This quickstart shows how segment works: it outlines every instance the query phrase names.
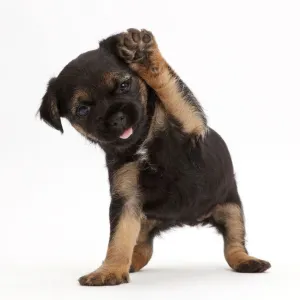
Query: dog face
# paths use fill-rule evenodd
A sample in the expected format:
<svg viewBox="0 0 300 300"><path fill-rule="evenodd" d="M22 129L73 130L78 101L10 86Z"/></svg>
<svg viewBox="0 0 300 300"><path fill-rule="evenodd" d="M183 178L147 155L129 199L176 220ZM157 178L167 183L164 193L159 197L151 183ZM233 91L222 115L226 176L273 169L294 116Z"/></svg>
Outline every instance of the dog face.
<svg viewBox="0 0 300 300"><path fill-rule="evenodd" d="M87 52L81 55L67 65L61 72L57 78L52 78L49 82L47 91L43 98L39 112L42 119L52 127L63 132L63 130L60 118L64 117L69 120L73 127L89 140L98 143L103 146L125 147L130 145L138 140L146 121L146 116L147 88L144 82L138 77L113 53L108 50L105 43L100 44L100 49Z"/></svg>

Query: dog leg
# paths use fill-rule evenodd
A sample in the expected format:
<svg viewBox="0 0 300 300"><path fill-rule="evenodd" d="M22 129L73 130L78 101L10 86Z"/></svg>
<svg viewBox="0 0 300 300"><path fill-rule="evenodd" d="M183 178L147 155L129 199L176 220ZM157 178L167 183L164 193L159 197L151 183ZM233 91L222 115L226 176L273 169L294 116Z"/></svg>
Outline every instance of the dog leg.
<svg viewBox="0 0 300 300"><path fill-rule="evenodd" d="M138 238L137 243L134 249L132 259L130 270L130 272L136 272L140 270L145 266L147 265L151 258L153 253L153 237L151 234L152 229L155 227L156 222L145 219L142 222L141 229Z"/></svg>
<svg viewBox="0 0 300 300"><path fill-rule="evenodd" d="M245 247L245 234L244 221L242 209L238 204L226 203L227 204L218 205L214 210L212 214L213 219L218 230L223 234L224 242L224 251L225 257L228 263L231 268L238 272L247 273L258 273L263 272L270 268L271 266L269 262L262 260L249 256Z"/></svg>
<svg viewBox="0 0 300 300"><path fill-rule="evenodd" d="M135 29L129 29L128 31L119 35L119 41L117 46L118 54L123 60L129 64L130 68L134 70L151 88L153 88L163 104L167 112L181 125L183 132L190 134L194 134L198 136L204 136L207 130L206 118L200 105L195 98L192 93L169 66L162 56L159 50L156 42L153 36L149 31L143 30L139 31Z"/></svg>
<svg viewBox="0 0 300 300"><path fill-rule="evenodd" d="M91 285L95 286L110 285L117 285L123 283L127 283L129 280L129 271L135 245L140 232L142 216L139 205L137 186L137 167L135 163L128 163L118 170L114 175L112 190L112 201L110 207L110 239L106 256L102 266L95 271L79 279L79 283L82 285Z"/></svg>

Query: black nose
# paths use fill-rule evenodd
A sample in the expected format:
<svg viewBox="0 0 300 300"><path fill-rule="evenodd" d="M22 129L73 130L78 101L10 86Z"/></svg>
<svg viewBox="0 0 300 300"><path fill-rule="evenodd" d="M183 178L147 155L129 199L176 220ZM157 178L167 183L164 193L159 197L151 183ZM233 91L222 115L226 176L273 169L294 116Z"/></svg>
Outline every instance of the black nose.
<svg viewBox="0 0 300 300"><path fill-rule="evenodd" d="M122 112L118 112L114 114L109 118L109 125L114 129L124 129L127 121L126 115Z"/></svg>

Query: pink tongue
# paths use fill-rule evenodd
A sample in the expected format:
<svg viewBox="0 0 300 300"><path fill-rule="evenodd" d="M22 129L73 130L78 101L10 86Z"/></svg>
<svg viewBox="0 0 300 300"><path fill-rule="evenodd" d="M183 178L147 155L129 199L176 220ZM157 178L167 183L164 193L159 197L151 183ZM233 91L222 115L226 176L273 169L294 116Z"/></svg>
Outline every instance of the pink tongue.
<svg viewBox="0 0 300 300"><path fill-rule="evenodd" d="M126 139L130 137L132 135L133 131L132 127L131 127L127 129L126 129L120 137L122 139Z"/></svg>

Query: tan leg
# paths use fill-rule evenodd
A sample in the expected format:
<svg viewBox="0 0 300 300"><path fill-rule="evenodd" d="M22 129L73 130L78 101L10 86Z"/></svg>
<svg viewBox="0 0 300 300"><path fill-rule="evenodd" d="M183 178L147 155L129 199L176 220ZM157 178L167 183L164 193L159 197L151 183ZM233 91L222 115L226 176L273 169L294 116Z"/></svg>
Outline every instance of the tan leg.
<svg viewBox="0 0 300 300"><path fill-rule="evenodd" d="M121 217L114 234L109 243L106 257L101 267L89 274L80 278L79 281L81 285L116 285L122 283L127 283L129 280L129 270L134 247L140 230L140 221L137 217L132 215L130 211L124 211Z"/></svg>
<svg viewBox="0 0 300 300"><path fill-rule="evenodd" d="M137 187L137 183L138 171L135 163L128 163L120 168L114 175L113 186L112 200L110 208L110 224L111 230L110 239L105 260L100 268L89 274L80 278L79 281L81 285L115 285L129 282L129 272L134 248L136 244L140 231L142 218L143 219L139 206Z"/></svg>
<svg viewBox="0 0 300 300"><path fill-rule="evenodd" d="M207 128L205 116L201 107L191 92L170 67L162 56L160 52L153 36L150 32L145 30L139 31L135 29L131 29L119 36L118 52L120 57L126 61L129 65L140 77L144 79L149 86L153 88L163 104L167 112L177 120L181 125L184 132L190 134L201 135L205 135Z"/></svg>
<svg viewBox="0 0 300 300"><path fill-rule="evenodd" d="M153 238L150 233L153 228L154 228L156 223L155 221L143 220L139 236L137 242L136 246L134 248L131 265L130 270L130 272L136 272L140 270L145 266L147 265L151 258L153 253Z"/></svg>
<svg viewBox="0 0 300 300"><path fill-rule="evenodd" d="M263 272L270 268L271 266L269 262L255 258L256 257L249 256L245 247L245 232L243 215L242 210L240 206L236 204L229 204L219 205L214 210L212 215L216 223L216 227L222 232L224 239L224 251L225 257L227 261L231 268L238 272L249 273Z"/></svg>

